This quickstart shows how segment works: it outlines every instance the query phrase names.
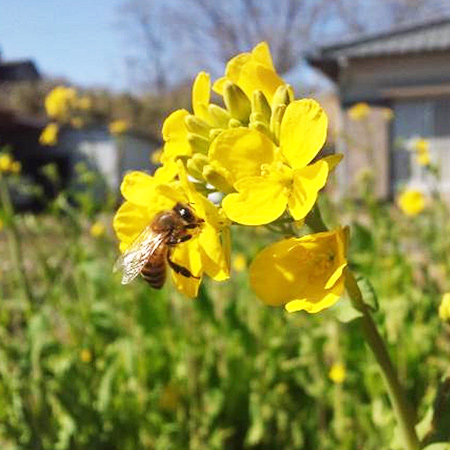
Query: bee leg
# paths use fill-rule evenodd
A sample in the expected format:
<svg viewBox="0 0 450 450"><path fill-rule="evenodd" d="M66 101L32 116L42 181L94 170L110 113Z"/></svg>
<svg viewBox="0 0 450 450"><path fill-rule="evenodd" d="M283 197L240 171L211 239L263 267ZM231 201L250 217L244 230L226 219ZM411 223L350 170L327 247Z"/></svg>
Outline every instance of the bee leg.
<svg viewBox="0 0 450 450"><path fill-rule="evenodd" d="M170 259L170 255L168 253L167 257L167 261L170 267L177 273L185 277L190 278L200 279L200 277L193 276L191 272L186 268L174 262Z"/></svg>
<svg viewBox="0 0 450 450"><path fill-rule="evenodd" d="M193 235L187 234L183 236L178 239L177 243L181 243L189 240L193 237L191 236Z"/></svg>

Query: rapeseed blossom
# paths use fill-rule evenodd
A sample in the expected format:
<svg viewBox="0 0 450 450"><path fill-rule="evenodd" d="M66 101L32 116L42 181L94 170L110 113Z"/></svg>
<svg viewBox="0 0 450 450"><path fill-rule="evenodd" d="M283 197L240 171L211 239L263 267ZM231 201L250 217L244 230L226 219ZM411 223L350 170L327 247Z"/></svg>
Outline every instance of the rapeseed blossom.
<svg viewBox="0 0 450 450"><path fill-rule="evenodd" d="M346 228L338 228L336 230L308 235L298 238L291 238L280 241L265 248L255 257L250 266L250 282L258 297L265 303L272 306L284 306L288 312L303 310L312 313L318 312L333 305L339 298L343 292L344 286L345 269L347 265L346 255L348 238L348 232Z"/></svg>
<svg viewBox="0 0 450 450"><path fill-rule="evenodd" d="M345 365L339 362L334 364L333 364L330 370L328 375L331 381L336 384L341 384L345 381L346 375L346 370Z"/></svg>
<svg viewBox="0 0 450 450"><path fill-rule="evenodd" d="M184 166L179 163L179 181L171 184L161 184L156 178L141 172L132 172L126 175L121 186L121 190L126 201L119 209L114 219L113 225L120 242L120 248L124 252L150 223L159 212L171 210L177 203L188 204L193 210L196 216L204 221L198 233L189 240L175 246L171 257L172 261L189 270L193 277L186 277L171 270L172 278L178 290L189 297L196 297L203 273L218 281L223 281L229 277L229 266L228 223L217 208L205 197L196 191L185 172Z"/></svg>
<svg viewBox="0 0 450 450"><path fill-rule="evenodd" d="M404 214L411 216L415 216L421 213L425 207L426 203L425 198L422 192L417 190L411 189L407 189L402 192L399 196L397 200L398 205Z"/></svg>
<svg viewBox="0 0 450 450"><path fill-rule="evenodd" d="M39 141L41 145L53 146L57 144L58 138L59 128L58 124L52 122L47 125L42 132L40 136Z"/></svg>
<svg viewBox="0 0 450 450"><path fill-rule="evenodd" d="M351 120L356 121L360 121L366 119L370 113L371 110L369 105L366 103L362 102L356 104L350 108L347 112L348 115Z"/></svg>
<svg viewBox="0 0 450 450"><path fill-rule="evenodd" d="M10 154L6 153L1 153L0 156L0 173L9 174L13 174L17 175L21 170L21 163L18 161L14 160L14 159Z"/></svg>
<svg viewBox="0 0 450 450"><path fill-rule="evenodd" d="M442 321L446 322L450 322L450 293L448 292L443 295L441 303L439 307L439 316Z"/></svg>
<svg viewBox="0 0 450 450"><path fill-rule="evenodd" d="M330 173L343 156L317 157L327 139L328 118L321 106L313 99L295 99L293 89L276 73L267 43L262 42L250 52L237 55L229 61L224 76L212 83L209 74L201 71L195 79L192 88L192 111L178 109L165 118L162 129L164 145L158 161L163 165L151 176L138 171L126 174L121 188L125 201L116 214L114 226L123 253L130 247L158 213L170 210L177 202L188 203L197 217L205 221L192 239L174 246L172 260L188 269L194 277L188 277L172 272L172 278L180 291L191 297L196 296L203 273L220 282L229 277L230 256L228 239L229 225L233 223L246 226L276 225L280 219L298 228L315 205L319 192L325 185ZM284 307L290 312L302 310L317 312L334 304L343 291L346 263L347 235L343 228L334 231L287 239L263 249L250 265L250 282L258 296L267 304ZM211 102L211 89L223 97L224 108ZM236 271L243 270L248 263L243 258L232 261ZM213 204L207 197L213 194L215 199Z"/></svg>

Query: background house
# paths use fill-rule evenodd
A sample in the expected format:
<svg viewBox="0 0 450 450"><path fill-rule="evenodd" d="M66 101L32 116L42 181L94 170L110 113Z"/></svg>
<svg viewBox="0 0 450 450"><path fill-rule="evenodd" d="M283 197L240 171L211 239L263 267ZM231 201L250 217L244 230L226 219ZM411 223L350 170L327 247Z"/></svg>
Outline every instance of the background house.
<svg viewBox="0 0 450 450"><path fill-rule="evenodd" d="M373 108L367 121L351 121L345 113L341 119L341 137L338 150L347 153L341 168L342 182L347 187L351 187L362 168L369 167L376 171L377 192L380 197L390 197L398 187L406 183L412 186L426 189L428 185L424 171L413 162L411 153L405 149L405 140L418 136L429 139L432 159L440 166L442 178L440 189L450 196L450 17L425 23L399 27L390 31L347 41L339 44L322 47L309 57L309 62L337 84L341 104L344 110L359 102L366 102ZM392 121L386 118L386 106L393 111Z"/></svg>

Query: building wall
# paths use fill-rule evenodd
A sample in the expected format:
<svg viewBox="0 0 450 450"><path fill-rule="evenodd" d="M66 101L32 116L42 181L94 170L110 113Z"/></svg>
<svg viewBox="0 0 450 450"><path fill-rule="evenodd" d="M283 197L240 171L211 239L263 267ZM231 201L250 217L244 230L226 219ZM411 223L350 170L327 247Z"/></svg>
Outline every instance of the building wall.
<svg viewBox="0 0 450 450"><path fill-rule="evenodd" d="M388 103L394 98L401 98L419 96L450 94L450 51L416 55L402 55L386 57L353 59L348 61L344 60L340 61L340 73L339 80L341 101L346 105L361 101L378 102L384 102Z"/></svg>

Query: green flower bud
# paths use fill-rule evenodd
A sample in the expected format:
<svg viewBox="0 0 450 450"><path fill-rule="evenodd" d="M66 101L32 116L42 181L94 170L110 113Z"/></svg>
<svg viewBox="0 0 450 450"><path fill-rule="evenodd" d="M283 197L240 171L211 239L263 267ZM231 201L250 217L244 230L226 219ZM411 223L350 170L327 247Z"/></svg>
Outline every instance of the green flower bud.
<svg viewBox="0 0 450 450"><path fill-rule="evenodd" d="M293 99L293 95L292 88L288 85L282 85L277 88L272 101L272 107L273 109L277 107L279 105L283 105L287 106L292 100Z"/></svg>
<svg viewBox="0 0 450 450"><path fill-rule="evenodd" d="M193 158L191 158L187 161L186 166L188 174L198 180L203 180L202 170L203 168L202 166L198 166ZM194 156L198 154L199 156L200 154L198 153L194 155ZM206 155L202 155L205 156L206 158Z"/></svg>
<svg viewBox="0 0 450 450"><path fill-rule="evenodd" d="M253 121L249 124L249 128L252 129L256 130L265 134L270 137L270 132L268 126L264 123L260 121Z"/></svg>
<svg viewBox="0 0 450 450"><path fill-rule="evenodd" d="M210 144L210 140L209 139L195 133L188 133L187 135L187 139L194 153L200 152L206 155L208 152Z"/></svg>
<svg viewBox="0 0 450 450"><path fill-rule="evenodd" d="M219 128L227 128L229 120L231 119L231 117L228 111L214 104L210 104L208 107L208 111L215 125Z"/></svg>
<svg viewBox="0 0 450 450"><path fill-rule="evenodd" d="M227 194L233 192L234 190L232 186L228 181L228 171L221 167L214 167L211 165L206 165L203 170L202 174L204 179L210 184L215 187L218 191Z"/></svg>
<svg viewBox="0 0 450 450"><path fill-rule="evenodd" d="M279 145L280 129L283 116L286 109L286 105L282 104L279 104L279 105L275 107L272 114L270 124L270 130L271 132L276 145Z"/></svg>
<svg viewBox="0 0 450 450"><path fill-rule="evenodd" d="M196 134L206 137L210 136L209 135L209 132L211 128L205 121L193 115L189 115L185 117L185 124L188 130L189 131Z"/></svg>
<svg viewBox="0 0 450 450"><path fill-rule="evenodd" d="M217 128L213 128L215 129L211 129L209 134L209 138L211 141L215 139L217 136L223 132L223 129Z"/></svg>
<svg viewBox="0 0 450 450"><path fill-rule="evenodd" d="M258 120L269 124L271 115L271 109L269 104L266 98L262 92L258 90L253 92L252 101L251 105L252 113L258 115Z"/></svg>
<svg viewBox="0 0 450 450"><path fill-rule="evenodd" d="M238 120L233 118L229 120L228 127L231 128L237 128L242 126L242 123Z"/></svg>
<svg viewBox="0 0 450 450"><path fill-rule="evenodd" d="M232 117L244 123L248 122L248 120L251 110L251 105L249 100L244 92L235 84L231 82L227 81L224 86L223 93L223 98L226 106L230 113Z"/></svg>

